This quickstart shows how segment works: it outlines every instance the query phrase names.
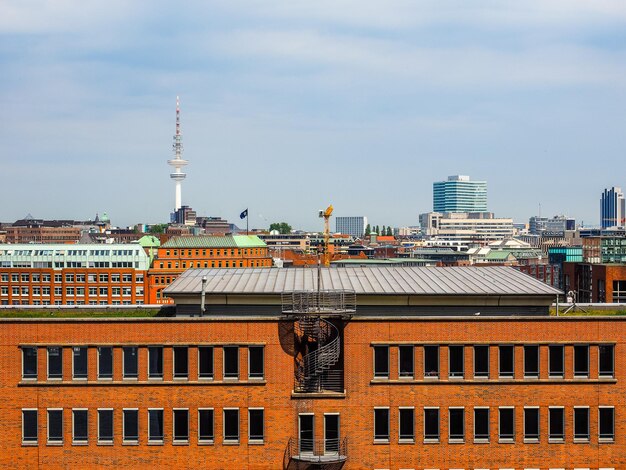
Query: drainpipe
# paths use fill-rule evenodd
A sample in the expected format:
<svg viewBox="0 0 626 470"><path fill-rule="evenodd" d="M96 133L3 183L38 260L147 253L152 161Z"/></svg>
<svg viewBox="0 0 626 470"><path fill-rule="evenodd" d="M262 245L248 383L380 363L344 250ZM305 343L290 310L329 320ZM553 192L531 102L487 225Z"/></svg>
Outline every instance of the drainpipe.
<svg viewBox="0 0 626 470"><path fill-rule="evenodd" d="M207 277L203 275L202 280L201 296L201 300L200 317L204 316L205 310L205 301L206 289Z"/></svg>

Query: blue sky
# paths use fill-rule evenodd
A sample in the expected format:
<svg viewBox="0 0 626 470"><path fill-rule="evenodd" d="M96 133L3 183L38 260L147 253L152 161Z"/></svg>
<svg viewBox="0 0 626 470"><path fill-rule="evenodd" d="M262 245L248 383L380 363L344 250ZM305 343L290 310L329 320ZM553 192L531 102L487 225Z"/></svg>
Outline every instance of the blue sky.
<svg viewBox="0 0 626 470"><path fill-rule="evenodd" d="M606 186L626 186L626 5L623 0L428 1L400 0L298 1L148 1L0 0L0 131L1 149L0 221L12 221L29 213L42 218L88 218L106 211L116 225L165 222L174 203L174 187L169 177L176 94L181 96L183 135L188 176L183 185L183 201L203 215L221 216L237 223L240 210L249 206L251 228L284 220L301 229L321 229L316 210L333 203L336 215L367 215L372 224L400 226L417 225L418 214L432 209L432 182L457 173L488 181L488 207L498 215L524 222L542 207L542 215L567 214L592 225L598 223L599 195Z"/></svg>

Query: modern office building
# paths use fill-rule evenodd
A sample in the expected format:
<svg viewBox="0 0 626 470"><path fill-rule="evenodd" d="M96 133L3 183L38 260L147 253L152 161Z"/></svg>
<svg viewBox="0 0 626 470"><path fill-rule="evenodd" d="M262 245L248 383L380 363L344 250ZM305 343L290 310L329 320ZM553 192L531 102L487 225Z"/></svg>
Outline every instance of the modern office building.
<svg viewBox="0 0 626 470"><path fill-rule="evenodd" d="M433 183L433 211L442 213L449 212L487 212L487 183L484 181L471 181L469 176L456 175L454 176L449 176L447 181L442 181Z"/></svg>
<svg viewBox="0 0 626 470"><path fill-rule="evenodd" d="M493 214L488 212L472 213L445 213L431 212L420 215L421 232L425 235L436 240L473 244L485 244L494 241L513 237L515 230L513 226L513 220L509 218L495 218Z"/></svg>
<svg viewBox="0 0 626 470"><path fill-rule="evenodd" d="M605 189L601 196L600 203L600 222L602 228L615 227L625 227L626 209L626 201L620 187L613 187L609 189Z"/></svg>
<svg viewBox="0 0 626 470"><path fill-rule="evenodd" d="M393 268L322 268L319 278L316 269L192 269L181 276L166 292L176 299L177 318L162 318L1 320L4 341L0 342L0 385L3 389L0 464L4 468L117 467L121 468L388 469L626 469L626 431L622 425L626 392L626 320L618 317L551 317L546 314L558 291L509 268ZM205 310L200 318L203 281L205 277Z"/></svg>
<svg viewBox="0 0 626 470"><path fill-rule="evenodd" d="M529 218L529 232L533 235L543 235L548 237L555 236L559 236L563 237L566 231L572 231L576 229L576 223L574 219L563 216L555 216L551 218L536 216L534 216Z"/></svg>
<svg viewBox="0 0 626 470"><path fill-rule="evenodd" d="M336 217L336 232L344 234L350 235L357 238L361 238L364 236L367 225L367 217L363 216L353 216L351 217Z"/></svg>

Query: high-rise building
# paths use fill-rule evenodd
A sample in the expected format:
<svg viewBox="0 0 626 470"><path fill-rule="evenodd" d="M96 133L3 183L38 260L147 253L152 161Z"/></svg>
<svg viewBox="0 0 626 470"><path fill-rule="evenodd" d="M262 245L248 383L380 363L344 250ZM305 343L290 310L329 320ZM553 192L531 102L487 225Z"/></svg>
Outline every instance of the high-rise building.
<svg viewBox="0 0 626 470"><path fill-rule="evenodd" d="M613 187L609 189L605 189L601 196L600 205L600 219L601 227L605 228L625 225L626 211L626 201L620 187Z"/></svg>
<svg viewBox="0 0 626 470"><path fill-rule="evenodd" d="M352 216L350 217L336 217L336 232L344 234L351 235L355 237L361 237L364 235L367 224L367 217L363 216Z"/></svg>
<svg viewBox="0 0 626 470"><path fill-rule="evenodd" d="M484 181L471 181L469 176L457 175L449 176L447 181L441 181L433 183L433 212L487 212L487 183Z"/></svg>

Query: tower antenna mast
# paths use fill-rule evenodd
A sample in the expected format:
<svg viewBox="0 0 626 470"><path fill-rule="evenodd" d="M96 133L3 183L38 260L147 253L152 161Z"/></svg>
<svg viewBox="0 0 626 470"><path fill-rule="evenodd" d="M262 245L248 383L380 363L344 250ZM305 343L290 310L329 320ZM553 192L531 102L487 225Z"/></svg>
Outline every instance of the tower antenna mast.
<svg viewBox="0 0 626 470"><path fill-rule="evenodd" d="M181 128L180 123L180 100L178 96L176 98L176 123L175 134L173 138L173 144L172 148L174 153L174 158L169 160L168 159L168 164L174 168L174 172L170 173L170 177L175 183L175 211L181 208L182 202L182 195L181 188L182 182L186 177L186 173L182 172L181 169L188 164L188 161L183 159L182 156L183 149Z"/></svg>

